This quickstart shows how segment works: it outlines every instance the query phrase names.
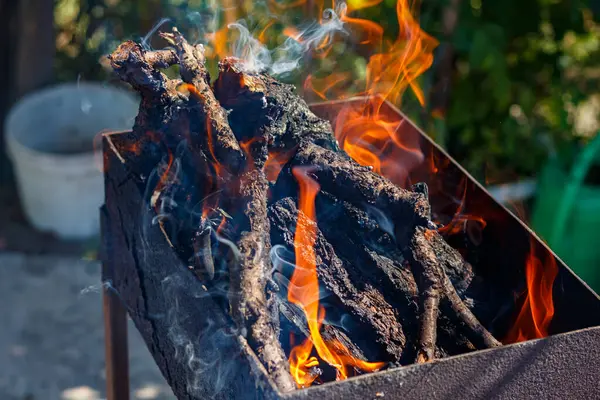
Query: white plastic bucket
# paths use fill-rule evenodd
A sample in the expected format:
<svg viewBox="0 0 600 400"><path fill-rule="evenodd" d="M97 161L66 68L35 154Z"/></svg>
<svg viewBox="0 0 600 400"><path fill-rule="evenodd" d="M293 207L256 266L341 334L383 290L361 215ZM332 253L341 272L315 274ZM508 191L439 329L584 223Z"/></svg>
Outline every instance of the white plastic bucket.
<svg viewBox="0 0 600 400"><path fill-rule="evenodd" d="M44 231L52 231L64 239L81 239L97 235L99 231L99 208L103 202L103 173L97 159L100 149L94 149L94 137L104 131L131 129L139 103L134 96L122 90L91 83L58 85L26 96L13 107L5 121L5 138L9 157L13 163L19 193L26 215L33 226Z"/></svg>

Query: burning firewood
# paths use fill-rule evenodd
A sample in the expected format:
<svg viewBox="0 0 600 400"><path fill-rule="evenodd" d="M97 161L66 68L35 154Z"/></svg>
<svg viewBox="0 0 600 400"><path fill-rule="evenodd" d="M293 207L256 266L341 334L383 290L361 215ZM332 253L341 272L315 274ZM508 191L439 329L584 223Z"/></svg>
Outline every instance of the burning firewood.
<svg viewBox="0 0 600 400"><path fill-rule="evenodd" d="M239 140L243 140L252 137L259 137L266 136L268 140L268 147L271 152L289 150L298 145L301 139L305 138L323 147L338 151L339 147L332 133L332 129L329 122L317 117L303 100L298 97L293 86L279 82L266 74L247 73L242 62L233 58L228 58L221 61L219 65L220 73L214 85L215 93L221 105L230 111L229 118L230 123Z"/></svg>
<svg viewBox="0 0 600 400"><path fill-rule="evenodd" d="M146 178L147 192L152 193L149 206L157 211L167 240L186 262L190 261L208 291L219 297L243 341L247 341L282 392L311 384L329 363L338 378L382 368L386 365L404 365L500 344L473 313L466 291L475 276L471 267L438 233L432 219L425 185L415 185L412 190L402 189L369 168L358 164L339 148L329 123L315 116L290 85L283 84L266 74L247 70L243 62L229 58L220 63L220 74L212 88L201 45L191 46L177 30L161 34L174 48L149 52L133 42L125 42L109 57L117 74L143 96L134 131L147 151L137 162L150 163L160 169L158 183ZM280 338L293 330L305 341L291 348ZM270 162L284 153L283 168L272 175L265 172ZM169 79L159 70L178 64L182 79ZM292 256L283 260L276 249L284 249Z"/></svg>
<svg viewBox="0 0 600 400"><path fill-rule="evenodd" d="M441 266L442 258L438 258L431 242L443 242L429 218L429 206L423 193L409 192L395 186L366 167L361 166L346 158L311 143L301 145L290 165L310 166L311 171L324 190L337 195L348 202L365 203L375 206L390 217L394 228L395 241L415 271L415 275L421 283L422 311L421 331L419 344L420 348L417 358L419 362L433 360L436 340L436 323L439 307L440 298L443 294L472 336L477 337L479 343L486 347L494 347L500 345L478 321L460 299ZM450 253L449 258L456 258L454 253L448 245L445 253Z"/></svg>
<svg viewBox="0 0 600 400"><path fill-rule="evenodd" d="M399 360L406 344L406 340L401 323L398 319L398 314L386 300L378 289L368 284L361 288L364 281L353 269L351 265L346 265L337 255L334 248L326 240L316 225L315 227L317 234L315 248L318 262L317 269L319 280L327 291L332 293L350 314L357 317L364 325L373 329L372 335L385 349L390 359ZM293 247L295 227L298 214L302 212L296 208L296 202L290 198L285 198L272 205L270 209L270 219L272 223L274 232L274 242L284 245L289 248Z"/></svg>
<svg viewBox="0 0 600 400"><path fill-rule="evenodd" d="M205 67L204 50L202 45L191 46L177 30L173 29L173 33L164 33L160 35L175 47L182 80L188 84L187 89L197 102L201 110L197 110L198 116L202 121L205 129L208 150L218 164L234 173L238 171L244 157L239 145L228 123L226 112L218 103L210 86L210 77Z"/></svg>

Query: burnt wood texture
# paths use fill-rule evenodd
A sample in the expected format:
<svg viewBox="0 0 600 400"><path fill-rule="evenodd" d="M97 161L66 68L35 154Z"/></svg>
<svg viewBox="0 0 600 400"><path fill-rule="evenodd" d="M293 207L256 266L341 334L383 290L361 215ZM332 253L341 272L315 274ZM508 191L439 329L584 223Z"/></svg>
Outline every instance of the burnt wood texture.
<svg viewBox="0 0 600 400"><path fill-rule="evenodd" d="M287 290L293 271L296 224L311 224L317 234L314 247L321 302L329 311L320 331L324 338L345 346L338 351L364 361L383 361L386 369L501 346L499 339L507 327L497 322L518 278L501 289L489 290L495 285L446 241L431 218L441 197L438 182L429 180L405 190L352 159L337 144L330 123L315 114L291 87L265 74L245 72L243 62L230 58L222 61L213 87L205 67L202 46L191 46L177 30L160 35L173 47L150 52L133 42L122 43L109 58L116 73L143 96L132 133L105 135L106 207L103 215L107 265L104 279L113 284L178 398L274 398L297 389L287 362L290 346L285 336L292 332L301 337L309 337L306 317L301 309L287 302ZM301 167L321 187L316 198L317 221L299 217L303 211L298 207L299 184L293 171ZM284 154L283 165L273 175L266 169L273 156ZM168 79L161 69L178 64L181 79ZM328 371L314 370L326 382Z"/></svg>

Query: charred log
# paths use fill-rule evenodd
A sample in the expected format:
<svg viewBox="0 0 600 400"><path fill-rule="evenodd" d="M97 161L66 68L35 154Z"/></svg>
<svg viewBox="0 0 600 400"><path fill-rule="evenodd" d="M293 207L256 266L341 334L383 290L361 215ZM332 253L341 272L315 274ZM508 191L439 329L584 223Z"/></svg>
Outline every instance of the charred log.
<svg viewBox="0 0 600 400"><path fill-rule="evenodd" d="M344 154L339 154L308 142L303 142L290 163L290 168L296 166L310 167L310 173L317 181L321 185L321 189L336 196L340 199L359 206L366 203L377 208L390 218L393 226L393 233L397 243L404 244L409 240L414 226L431 226L429 201L424 194L405 190L396 186L388 180L373 172L371 168L362 166L358 164Z"/></svg>
<svg viewBox="0 0 600 400"><path fill-rule="evenodd" d="M109 57L113 69L120 79L129 84L141 95L140 105L133 129L134 133L141 140L139 152L147 155L149 147L155 152L164 151L146 143L149 135L157 134L162 136L166 139L172 137L169 144L173 150L182 137L181 132L187 131L187 119L184 109L186 99L180 95L177 88L182 81L170 79L160 70L176 64L178 59L174 50L163 50L155 52L145 50L142 46L132 41L126 41L119 46Z"/></svg>
<svg viewBox="0 0 600 400"><path fill-rule="evenodd" d="M342 329L330 324L325 324L322 329L322 335L324 340L329 343L342 344L336 348L339 354L347 355L363 361L367 361L367 357L363 353L359 346L354 343ZM279 311L283 317L303 334L305 338L310 338L310 334L305 315L297 306L288 302L284 299L278 297L277 302Z"/></svg>
<svg viewBox="0 0 600 400"><path fill-rule="evenodd" d="M241 176L240 199L243 209L243 213L246 219L240 228L241 232L240 238L236 241L239 252L239 263L231 263L232 269L230 273L230 305L234 318L240 327L248 331L250 345L256 349L258 356L271 374L281 390L288 391L296 387L287 369L287 359L279 343L278 334L275 328L269 304L275 301L274 297L266 289L267 278L271 270L269 254L270 249L269 224L267 217L267 195L268 183L263 173L258 169Z"/></svg>
<svg viewBox="0 0 600 400"><path fill-rule="evenodd" d="M385 361L393 365L426 361L479 348L496 347L499 343L474 315L468 293L474 281L474 269L436 232L425 185L406 190L354 161L338 147L329 123L315 116L290 85L283 84L264 73L246 71L242 62L227 58L219 64L219 77L211 88L202 46L189 44L177 30L160 34L174 49L148 51L133 42L125 42L109 57L117 74L141 94L142 100L133 133L141 142L133 152L150 167L131 166L145 189L148 208L157 214L155 218L166 241L194 271L212 297L215 288L226 286L227 296L214 300L237 328L239 344L247 341L280 390L289 391L295 387L280 339L280 316L310 339L306 318L297 307L282 300L294 267L294 259L276 266L271 258L274 246L281 246L293 254L297 224L310 224L310 232L316 231L314 250L322 306L332 309L321 329L324 338L339 347L336 351L359 360ZM291 170L300 166L320 185L316 221L309 220L296 205L299 190ZM270 156L283 151L290 159L272 188L263 170ZM160 70L177 64L182 79L169 79Z"/></svg>
<svg viewBox="0 0 600 400"><path fill-rule="evenodd" d="M391 305L387 302L378 289L356 276L351 276L349 271L352 267L343 263L336 254L335 250L326 240L317 227L317 235L315 249L317 260L317 273L322 287L339 301L348 313L359 320L368 330L372 332L376 343L384 350L388 361L397 362L401 357L406 343L406 339L397 313ZM294 247L294 234L300 211L296 207L295 202L290 198L285 198L272 205L269 209L269 215L272 225L272 243L283 245L290 249Z"/></svg>
<svg viewBox="0 0 600 400"><path fill-rule="evenodd" d="M216 95L221 105L230 111L229 118L230 123L239 140L261 137L269 143L269 150L289 150L299 144L302 139L307 140L333 150L339 151L339 147L332 134L332 129L330 123L316 116L309 108L306 102L296 94L295 86L282 83L263 73L251 73L244 70L244 65L238 59L228 58L220 62L219 66L220 74L214 85Z"/></svg>
<svg viewBox="0 0 600 400"><path fill-rule="evenodd" d="M424 193L407 191L397 187L387 180L372 172L369 168L360 166L350 159L310 143L303 142L290 164L290 168L297 166L309 167L311 173L323 189L349 202L373 205L390 219L396 245L409 261L418 284L421 299L419 344L417 354L417 360L422 362L434 359L439 311L439 305L442 294L448 299L456 316L460 319L472 337L477 338L477 343L484 347L495 347L500 344L480 323L460 298L442 266L449 270L464 269L468 266L453 249L439 244L442 240L436 232L428 228L434 226L429 219L430 209ZM439 260L430 242L435 242L437 251L442 256ZM426 232L428 240L423 241L421 232Z"/></svg>
<svg viewBox="0 0 600 400"><path fill-rule="evenodd" d="M244 156L227 120L227 114L216 99L210 85L210 77L205 65L204 49L202 45L191 46L181 34L174 28L172 33L162 33L161 36L171 43L176 49L182 80L191 86L187 87L191 94L196 100L201 108L200 113L201 123L197 128L205 128L200 130L207 138L207 147L214 160L222 167L236 173L241 166Z"/></svg>
<svg viewBox="0 0 600 400"><path fill-rule="evenodd" d="M484 348L496 347L502 345L481 324L460 298L441 266L440 261L437 257L435 251L430 243L436 241L438 233L422 227L417 227L413 237L405 252L414 270L415 275L420 277L420 284L421 302L423 309L421 313L421 329L419 335L417 362L425 362L433 359L437 332L437 323L440 301L443 295L450 302L452 310L468 331L470 336L476 339L477 343Z"/></svg>

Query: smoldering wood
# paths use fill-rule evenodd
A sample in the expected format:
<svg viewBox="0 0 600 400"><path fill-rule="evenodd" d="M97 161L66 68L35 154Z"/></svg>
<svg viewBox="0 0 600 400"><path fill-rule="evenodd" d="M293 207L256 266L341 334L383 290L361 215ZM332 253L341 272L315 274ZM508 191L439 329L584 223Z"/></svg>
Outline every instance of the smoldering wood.
<svg viewBox="0 0 600 400"><path fill-rule="evenodd" d="M415 271L422 279L419 289L421 293L423 309L421 316L421 327L417 355L417 362L425 362L433 359L437 332L437 323L440 301L443 295L450 303L452 310L461 322L463 327L469 332L469 336L475 339L480 348L490 348L502 345L481 324L460 298L441 266L441 264L431 243L440 241L439 234L435 231L422 227L417 227L405 253Z"/></svg>
<svg viewBox="0 0 600 400"><path fill-rule="evenodd" d="M424 194L403 189L381 176L373 172L372 168L362 166L352 160L349 156L331 151L309 142L303 140L290 163L290 169L297 165L310 168L309 174L315 177L322 190L335 194L338 198L360 206L365 203L376 207L388 216L392 222L396 242L406 244L414 226L431 226L429 201Z"/></svg>
<svg viewBox="0 0 600 400"><path fill-rule="evenodd" d="M315 246L316 264L320 284L340 302L349 313L371 329L374 340L385 352L389 361L398 361L401 357L406 343L406 339L397 313L377 289L354 274L350 274L351 266L343 263L336 254L335 250L326 240L317 226ZM295 201L291 198L285 198L273 204L269 209L269 216L272 226L272 243L283 245L290 249L294 249L294 234L301 210L297 209Z"/></svg>
<svg viewBox="0 0 600 400"><path fill-rule="evenodd" d="M244 156L228 122L227 114L217 100L210 86L210 77L205 66L204 48L200 44L192 46L186 40L181 33L174 28L172 33L161 33L161 36L175 47L180 68L180 73L183 81L192 86L190 93L196 99L199 106L198 114L202 121L199 126L205 128L202 132L208 141L207 146L210 153L218 164L236 174L243 163Z"/></svg>
<svg viewBox="0 0 600 400"><path fill-rule="evenodd" d="M415 358L416 350L413 345L418 337L419 296L417 286L411 270L389 233L384 231L373 217L366 212L346 202L338 201L331 195L321 191L317 197L317 223L326 240L331 244L349 272L353 277L353 281L369 283L380 292L383 298L392 305L400 320L403 331L407 338L402 355L398 358L393 358L391 362L401 365L411 364ZM441 332L441 336L434 345L435 358L472 351L475 348L463 334L460 324L451 318L444 320L439 328L429 325ZM457 286L466 286L471 282L473 271L469 264L463 262L461 267L451 268L444 267ZM293 208L294 203L283 203L284 207ZM450 255L451 262L455 262L456 253Z"/></svg>
<svg viewBox="0 0 600 400"><path fill-rule="evenodd" d="M344 346L338 346L338 350L339 354L348 355L363 361L369 361L363 353L359 346L354 343L342 329L330 324L324 324L322 328L322 336L325 342L330 343L340 343ZM310 338L310 334L307 321L303 311L293 304L280 297L276 299L279 312L283 317L303 334L305 338Z"/></svg>
<svg viewBox="0 0 600 400"><path fill-rule="evenodd" d="M123 42L109 57L113 69L122 80L130 84L142 97L139 110L133 129L141 138L152 132L158 134L163 142L173 151L181 140L188 140L190 146L201 148L212 157L212 161L236 173L243 163L244 156L227 122L227 116L216 100L209 84L209 76L204 65L203 50L201 46L192 46L175 30L173 33L163 34L176 48L168 50L147 51L140 45L131 41ZM183 80L177 79L170 79L160 70L174 65L179 65ZM147 147L153 147L154 143L149 143L142 151L147 154ZM184 82L188 85L181 87Z"/></svg>
<svg viewBox="0 0 600 400"><path fill-rule="evenodd" d="M139 111L134 127L140 127L153 128L158 130L169 126L171 122L166 113L177 103L181 103L176 88L180 81L168 79L166 75L159 68L166 68L176 63L176 54L172 51L148 52L139 44L132 41L126 41L118 46L108 57L115 73L124 81L132 86L142 97Z"/></svg>
<svg viewBox="0 0 600 400"><path fill-rule="evenodd" d="M328 193L322 191L317 198L317 220L321 229L327 238L341 254L348 253L347 257L351 259L359 257L353 264L361 266L361 273L370 279L378 281L382 287L382 291L388 293L395 298L401 297L411 304L418 295L418 291L408 263L396 244L393 235L393 228L385 215L379 210L366 204L362 204L363 209L344 201L340 201ZM449 246L441 239L432 244L438 256L445 261L442 264L445 272L458 292L462 294L471 285L474 275L473 267L463 259L458 252Z"/></svg>
<svg viewBox="0 0 600 400"><path fill-rule="evenodd" d="M359 165L349 158L304 141L290 163L290 168L301 166L310 168L310 173L325 190L349 202L370 204L389 216L394 230L393 233L396 244L411 264L418 282L421 299L421 314L419 348L417 352L417 360L423 362L433 360L436 340L436 324L442 292L450 302L453 310L473 337L484 347L495 347L501 345L480 323L459 297L441 265L455 268L469 265L460 261L460 256L448 246L440 246L441 238L431 227L435 226L430 220L430 208L424 193L407 191L394 185L368 168ZM429 241L438 237L436 250L445 257L439 261ZM429 233L430 240L423 242L421 232Z"/></svg>
<svg viewBox="0 0 600 400"><path fill-rule="evenodd" d="M240 227L241 235L236 241L239 252L239 263L230 263L232 269L230 273L230 304L234 318L240 327L247 330L250 343L281 390L285 392L295 389L295 384L287 368L287 359L279 343L278 332L275 331L274 322L267 303L275 301L267 292L266 287L267 279L271 270L271 264L269 254L271 248L269 232L270 228L267 216L267 197L268 183L262 171L255 169L241 176L239 200L245 219Z"/></svg>
<svg viewBox="0 0 600 400"><path fill-rule="evenodd" d="M291 390L295 386L287 370L286 356L279 340L279 311L306 335L303 324L289 308L279 306L272 281L269 248L277 244L293 250L295 229L300 211L295 202L298 191L290 170L304 166L321 187L317 209L336 210L328 220L324 211L319 213L317 225L316 252L320 286L328 296L323 300L349 316L360 329L345 329L325 323L322 334L339 340L355 358L386 361L394 365L428 360L499 344L465 305L467 290L473 281L473 269L437 233L431 218L426 186L416 186L409 190L399 188L367 167L359 165L339 149L329 123L315 116L290 85L282 84L266 74L246 71L242 62L230 58L221 61L219 77L211 89L202 46L191 46L178 31L160 34L175 48L149 52L133 42L124 42L110 57L113 67L119 76L139 91L143 98L133 131L143 145L135 153L152 168L160 162L170 166L174 155L178 166L184 165L176 179L170 179L152 194L152 199L168 205L163 211L174 219L162 232L185 261L195 260L198 277L208 291L228 283L229 297L216 303L232 317L231 325L238 329L237 343L242 347L247 341L281 391ZM214 243L213 208L208 207L215 195L220 200L219 207L233 216L226 224L227 237L237 248L237 258L226 258ZM270 187L262 170L269 156L280 151L288 153L291 158L274 187ZM181 79L169 79L159 69L179 65ZM188 210L198 207L211 210L199 218ZM228 266L229 273L220 271L221 264ZM150 188L150 182L142 176L141 181ZM358 340L368 331L368 340Z"/></svg>
<svg viewBox="0 0 600 400"><path fill-rule="evenodd" d="M214 85L215 94L221 105L230 111L229 118L230 123L239 140L250 138L263 137L268 144L271 151L292 149L304 139L335 151L339 151L339 147L332 133L332 129L329 122L318 117L310 110L306 102L296 94L295 86L282 83L264 73L253 73L245 71L244 64L234 58L226 58L219 63L219 75Z"/></svg>
<svg viewBox="0 0 600 400"><path fill-rule="evenodd" d="M178 31L161 35L175 46L175 56L170 52L150 55L139 46L128 42L123 44L110 58L122 78L126 79L138 90L143 92L146 102L142 102L140 115L147 113L156 99L162 100L165 106L159 116L167 117L174 103L183 97L167 89L175 84L157 69L175 62L179 64L183 81L192 86L187 88L194 96L190 106L184 108L193 110L183 122L188 124L187 133L195 127L206 127L204 132L209 140L193 140L201 135L191 135L191 146L205 150L222 169L235 173L242 167L243 154L228 124L226 113L216 100L209 84L209 78L205 68L202 46L190 46ZM230 297L234 319L243 334L247 334L252 346L280 389L285 392L293 389L295 385L287 370L287 360L279 343L268 308L265 290L265 280L270 269L268 261L268 223L266 219L266 197L267 181L258 179L263 172L255 170L240 179L240 199L245 203L246 211L242 226L247 226L249 231L243 232L237 243L240 256L240 269L230 274L232 278L231 293L236 294ZM201 254L202 269L210 278L214 276L214 266L212 262L210 231L204 226L200 226L203 232L197 239L201 249L195 249L194 254ZM182 126L181 112L173 122L162 121L167 127L162 138L173 139L169 133ZM154 128L148 125L148 118L137 117L138 132ZM204 164L196 166L195 171L208 167ZM263 255L256 256L256 249ZM194 123L193 119L203 121ZM162 221L158 222L163 229Z"/></svg>
<svg viewBox="0 0 600 400"><path fill-rule="evenodd" d="M127 312L144 339L156 363L178 399L198 399L213 398L224 399L239 398L250 392L266 398L275 398L272 383L264 378L268 376L243 337L240 336L219 303L202 281L198 280L180 259L176 252L168 246L157 224L152 224L154 213L152 209L144 207L143 185L128 167L134 165L137 158L114 154L114 146L105 146L105 185L106 205L101 214L103 231L103 249L105 265L103 272L103 284L128 306ZM228 386L223 384L233 380L238 384Z"/></svg>
<svg viewBox="0 0 600 400"><path fill-rule="evenodd" d="M430 250L423 233L415 235L412 239L410 245L406 246L409 259L415 274L421 279L418 278L422 309L420 315L420 328L417 349L416 361L420 363L433 360L435 356L434 352L437 339L437 324L441 294L441 278L439 275L439 262L434 252Z"/></svg>
<svg viewBox="0 0 600 400"><path fill-rule="evenodd" d="M195 123L189 118L193 116L189 111L190 107L188 98L180 93L177 88L183 83L180 79L169 79L161 70L175 65L178 61L176 52L170 49L166 50L147 51L139 44L132 41L126 41L119 45L108 57L113 69L120 79L129 84L141 97L140 105L132 130L137 139L135 153L139 155L144 155L149 165L155 165L170 152L172 154L183 140L187 140L190 147L195 143L204 139L193 138L193 125L199 125L198 119ZM193 155L199 154L199 149L197 145ZM134 173L140 175L141 171L135 170Z"/></svg>

